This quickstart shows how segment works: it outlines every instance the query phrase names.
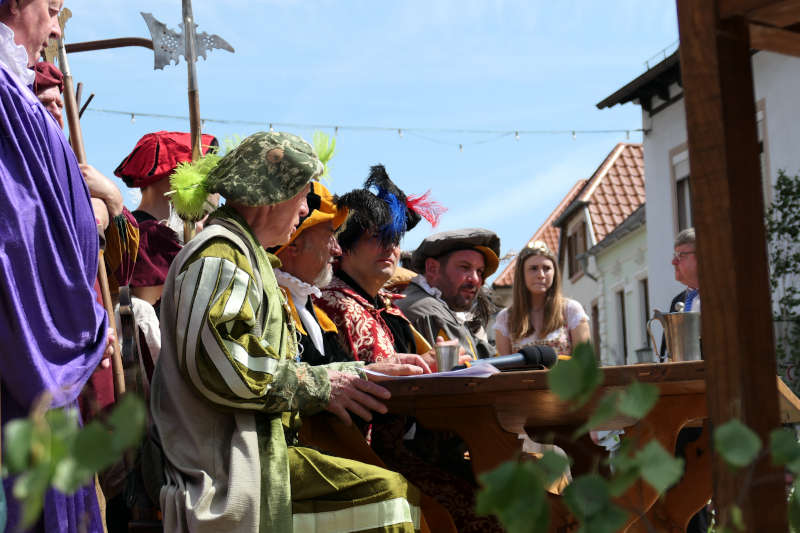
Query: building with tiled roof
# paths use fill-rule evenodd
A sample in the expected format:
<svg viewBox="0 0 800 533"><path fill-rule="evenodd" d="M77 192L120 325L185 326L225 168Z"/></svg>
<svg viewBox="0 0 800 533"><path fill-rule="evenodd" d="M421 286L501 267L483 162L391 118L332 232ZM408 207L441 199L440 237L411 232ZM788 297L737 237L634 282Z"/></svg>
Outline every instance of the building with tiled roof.
<svg viewBox="0 0 800 533"><path fill-rule="evenodd" d="M671 263L674 239L680 231L693 225L691 182L695 177L689 162L685 108L680 63L680 52L676 51L596 104L601 109L632 103L642 108L641 128L645 131L642 149L645 157L647 196L650 200L646 210L646 237L649 309L667 310L674 295L686 288L674 279L674 269ZM800 84L800 58L757 50L751 56L757 132L760 152L764 207L772 202L779 168L794 174L800 169L800 152L797 148L797 139L800 132L800 108L797 104L797 88ZM793 362L790 367L782 367L781 375L800 390L800 380L795 381L796 371L782 368L795 368ZM761 205L757 198L752 198L752 208ZM773 302L781 296L777 291L773 296ZM705 237L698 234L698 242ZM635 303L636 297L627 303Z"/></svg>
<svg viewBox="0 0 800 533"><path fill-rule="evenodd" d="M613 303L610 298L602 298L606 288L602 275L619 276L644 265L644 270L633 272L634 279L646 279L646 248L640 250L645 230L644 225L637 226L638 230L635 234L617 229L643 217L645 200L645 178L642 145L638 143L618 143L588 179L577 182L544 223L525 244L542 239L558 255L564 295L580 302L590 317L594 343L598 348L598 355L602 355L602 346L611 347L613 339L601 339L600 335L608 324L618 324L609 320L605 306ZM493 286L498 303L509 306L516 262L512 260L495 280ZM614 341L612 349L607 349L602 363L617 364L628 361ZM596 256L586 253L593 247L599 250L608 250L601 256L606 265L620 263L624 269L607 268L605 273L597 270ZM632 259L623 254L630 254L630 249L636 249L636 257ZM634 351L642 347L631 342ZM608 237L609 242L597 248Z"/></svg>

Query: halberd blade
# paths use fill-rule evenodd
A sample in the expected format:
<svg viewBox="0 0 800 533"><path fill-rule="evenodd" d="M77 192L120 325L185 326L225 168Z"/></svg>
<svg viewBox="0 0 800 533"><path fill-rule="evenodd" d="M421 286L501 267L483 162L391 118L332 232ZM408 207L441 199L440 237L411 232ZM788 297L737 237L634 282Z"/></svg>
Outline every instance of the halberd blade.
<svg viewBox="0 0 800 533"><path fill-rule="evenodd" d="M153 17L151 13L141 13L149 29L153 43L154 55L154 69L162 69L167 65L173 62L177 65L179 62L179 57L183 54L184 44L184 34L168 29L166 25Z"/></svg>

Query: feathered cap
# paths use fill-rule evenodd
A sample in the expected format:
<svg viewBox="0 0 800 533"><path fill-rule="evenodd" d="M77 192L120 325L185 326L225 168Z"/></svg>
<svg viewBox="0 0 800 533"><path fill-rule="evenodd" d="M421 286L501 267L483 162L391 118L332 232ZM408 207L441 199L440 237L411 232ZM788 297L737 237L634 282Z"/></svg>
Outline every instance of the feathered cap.
<svg viewBox="0 0 800 533"><path fill-rule="evenodd" d="M220 193L226 200L249 206L273 205L289 199L298 194L307 183L321 175L324 169L313 147L300 137L285 132L257 132L246 138L222 158L215 154L210 154L193 163L180 164L171 177L173 203L179 215L185 220L199 220L204 214L203 206L209 193Z"/></svg>
<svg viewBox="0 0 800 533"><path fill-rule="evenodd" d="M145 187L169 176L180 163L191 161L192 157L191 134L184 132L178 132L159 131L144 135L137 143L133 150L115 169L114 174L123 180L127 186L136 188ZM204 134L201 138L201 150L204 155L219 146L217 140L213 135Z"/></svg>
<svg viewBox="0 0 800 533"><path fill-rule="evenodd" d="M382 244L386 246L398 243L405 232L413 229L423 217L435 227L440 216L446 210L441 205L429 199L429 191L423 195L407 197L390 179L383 165L379 164L371 167L369 176L362 189L356 189L340 197L337 202L339 206L349 208L351 213L345 228L339 236L339 243L343 250L349 250L365 232L375 233L379 237Z"/></svg>

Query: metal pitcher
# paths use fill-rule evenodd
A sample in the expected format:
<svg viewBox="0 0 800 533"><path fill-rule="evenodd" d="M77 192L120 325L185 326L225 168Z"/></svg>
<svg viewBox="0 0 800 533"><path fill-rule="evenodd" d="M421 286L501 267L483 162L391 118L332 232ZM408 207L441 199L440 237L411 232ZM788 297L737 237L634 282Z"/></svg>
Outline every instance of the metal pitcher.
<svg viewBox="0 0 800 533"><path fill-rule="evenodd" d="M658 346L661 346L656 341L651 330L651 323L656 320L660 322L664 330L669 360L673 362L702 360L700 337L701 329L700 312L685 312L663 313L656 308L653 312L653 318L647 322L647 331L651 338L657 357L661 360L663 354L658 354Z"/></svg>

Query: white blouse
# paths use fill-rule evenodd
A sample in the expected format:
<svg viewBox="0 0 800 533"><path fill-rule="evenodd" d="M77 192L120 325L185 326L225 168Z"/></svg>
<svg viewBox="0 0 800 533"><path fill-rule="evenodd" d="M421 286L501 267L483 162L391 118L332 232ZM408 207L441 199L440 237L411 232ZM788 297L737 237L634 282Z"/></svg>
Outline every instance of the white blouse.
<svg viewBox="0 0 800 533"><path fill-rule="evenodd" d="M512 346L519 347L531 344L548 344L557 342L564 332L559 328L551 332L544 338L540 338L534 333L518 340L513 340L509 326L509 308L504 308L497 315L495 321L495 329L512 342ZM580 323L589 319L582 306L579 302L568 298L564 298L566 325L568 331L575 329Z"/></svg>

